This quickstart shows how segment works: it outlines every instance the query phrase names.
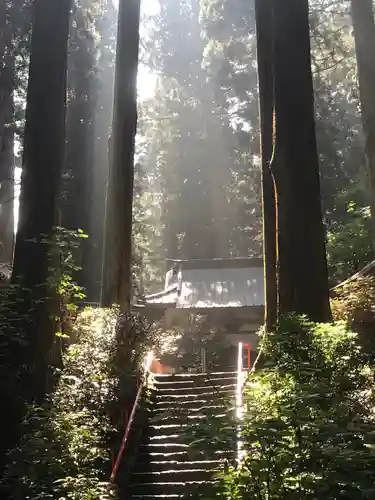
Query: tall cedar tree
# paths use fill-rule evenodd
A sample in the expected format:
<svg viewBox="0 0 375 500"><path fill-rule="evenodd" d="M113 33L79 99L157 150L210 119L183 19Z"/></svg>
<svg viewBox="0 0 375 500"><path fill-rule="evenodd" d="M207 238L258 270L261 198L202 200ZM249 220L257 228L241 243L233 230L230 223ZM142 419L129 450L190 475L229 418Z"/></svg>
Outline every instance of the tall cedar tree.
<svg viewBox="0 0 375 500"><path fill-rule="evenodd" d="M89 241L90 248L89 261L85 266L90 269L91 277L91 284L88 295L89 300L100 302L102 272L101 265L103 258L103 243L106 191L108 176L108 137L111 129L114 82L116 33L117 23L117 10L114 6L112 0L107 0L106 9L102 17L95 23L100 34L98 67L100 68L98 73L99 83L97 91L95 126L94 156L91 201L92 199L90 218Z"/></svg>
<svg viewBox="0 0 375 500"><path fill-rule="evenodd" d="M130 309L131 293L132 216L133 189L134 179L134 153L137 118L137 77L139 45L140 0L120 0L119 7L115 83L112 134L110 142L110 164L106 204L103 268L103 278L101 300L102 306L109 306L115 303L119 304L122 310L127 313Z"/></svg>
<svg viewBox="0 0 375 500"><path fill-rule="evenodd" d="M325 236L322 218L320 190L319 165L316 140L311 62L308 0L285 0L274 2L275 39L274 46L275 103L276 125L275 173L278 207L279 239L279 276L280 282L279 299L280 313L293 312L306 314L314 321L326 321L331 319L328 288L328 276L325 247Z"/></svg>
<svg viewBox="0 0 375 500"><path fill-rule="evenodd" d="M375 29L373 5L373 0L351 0L351 8L357 59L359 88L360 94L363 128L365 139L365 146L367 161L369 184L370 203L373 232L372 238L375 250L375 56L374 52L375 40Z"/></svg>
<svg viewBox="0 0 375 500"><path fill-rule="evenodd" d="M160 237L155 233L152 251L147 250L154 263L157 252L163 262L163 256L185 259L200 258L261 256L259 185L260 173L256 161L259 145L259 137L257 133L258 107L256 92L256 69L252 64L255 53L247 54L249 33L255 23L246 19L253 8L247 1L241 9L236 0L231 8L223 8L214 2L220 13L213 15L210 3L193 0L160 0L160 10L155 19L156 30L150 30L149 55L152 66L159 75L157 92L153 98L142 104L141 113L144 150L140 152L140 161L151 182L149 188L160 194L161 203L155 202L154 219L158 225ZM239 30L231 24L238 17L246 20ZM236 41L221 43L222 38L229 32ZM242 54L244 59L232 61L237 54ZM246 98L252 103L241 109ZM162 212L157 222L158 203ZM220 39L219 43L213 43L213 37ZM252 36L250 46L256 45ZM246 126L251 121L250 133ZM217 48L226 46L223 52ZM182 47L178 52L174 47ZM234 95L239 90L240 96Z"/></svg>
<svg viewBox="0 0 375 500"><path fill-rule="evenodd" d="M62 208L62 225L68 229L82 229L90 238L82 241L76 255L76 262L81 269L77 274L76 279L85 289L89 301L96 300L92 293L95 286L92 268L100 262L93 262L92 255L93 243L91 238L91 214L93 201L91 197L94 186L94 177L93 172L94 160L93 156L98 79L96 64L96 47L93 33L90 30L88 15L82 6L76 5L73 9L68 49L68 96L66 128L66 173L67 180L63 198L65 202Z"/></svg>
<svg viewBox="0 0 375 500"><path fill-rule="evenodd" d="M13 281L23 287L24 299L20 308L20 322L29 345L27 356L33 376L29 378L30 388L30 396L40 399L46 390L46 376L48 365L48 354L54 338L54 326L53 313L54 291L51 282L51 253L57 214L61 178L64 160L65 101L66 97L67 45L71 4L71 0L35 0L34 7L24 144L23 168L21 182L19 222L15 251Z"/></svg>
<svg viewBox="0 0 375 500"><path fill-rule="evenodd" d="M13 154L14 145L13 114L14 64L13 37L13 32L12 25L14 13L11 5L8 1L3 1L0 7L0 262L12 263L13 257L14 229L13 204L14 192L14 152Z"/></svg>
<svg viewBox="0 0 375 500"><path fill-rule="evenodd" d="M277 230L275 188L273 176L270 168L273 154L273 133L274 93L273 62L273 17L272 0L255 0L258 72L261 147L262 165L262 190L264 255L265 277L265 300L266 304L265 311L265 323L268 330L275 326L277 318Z"/></svg>

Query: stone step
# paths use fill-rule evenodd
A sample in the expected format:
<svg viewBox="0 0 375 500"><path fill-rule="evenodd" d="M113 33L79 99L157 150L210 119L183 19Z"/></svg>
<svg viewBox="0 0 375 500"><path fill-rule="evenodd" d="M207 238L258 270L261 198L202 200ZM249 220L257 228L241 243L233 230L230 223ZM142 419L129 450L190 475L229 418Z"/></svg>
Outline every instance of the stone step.
<svg viewBox="0 0 375 500"><path fill-rule="evenodd" d="M230 460L235 456L236 448L233 444L232 446L226 443L215 443L211 446L185 446L181 443L176 443L171 446L160 445L142 446L140 450L140 453L137 458L138 463L147 465L139 465L138 470L148 470L149 463L156 460L170 460L177 459L180 461L196 461L222 459L223 458Z"/></svg>
<svg viewBox="0 0 375 500"><path fill-rule="evenodd" d="M138 456L136 466L131 469L134 471L139 471L137 472L146 471L144 472L155 470L152 468L158 468L163 469L162 465L155 464L155 462L172 461L180 463L188 462L189 463L196 463L209 461L216 462L222 462L220 463L228 462L232 464L236 456L236 452L233 450L220 450L216 451L212 450L209 454L203 450L190 449L185 452L177 452L164 454L160 452L152 454L151 456L143 454ZM188 464L187 468L191 468L192 466Z"/></svg>
<svg viewBox="0 0 375 500"><path fill-rule="evenodd" d="M208 414L212 415L213 412L225 412L230 410L232 406L224 404L224 402L218 402L201 399L198 399L193 401L180 402L177 404L173 402L163 402L163 401L155 403L154 410L160 414L164 412L168 412L168 417L177 416L181 416L185 417L187 410L190 415L192 412L204 414ZM233 408L234 410L234 403Z"/></svg>
<svg viewBox="0 0 375 500"><path fill-rule="evenodd" d="M202 440L204 447L213 446L217 447L224 446L231 446L228 437L224 434L221 436L217 436L212 442L208 443L206 439L206 435L198 428L196 430L186 431L186 434L171 434L168 436L159 436L161 435L150 436L147 441L144 441L144 444L148 444L150 446L160 446L169 447L177 444L188 445L192 442Z"/></svg>
<svg viewBox="0 0 375 500"><path fill-rule="evenodd" d="M161 482L167 484L172 483L201 482L206 482L212 480L213 475L219 471L212 469L199 469L195 468L186 470L176 469L148 472L135 472L131 474L130 481L130 487L133 484L142 484L157 483Z"/></svg>
<svg viewBox="0 0 375 500"><path fill-rule="evenodd" d="M186 495L175 494L163 495L165 494L157 495L142 495L132 494L131 498L135 500L160 500L167 499L165 500L171 499L169 500L182 499L194 499L197 497L194 495L190 495L186 496ZM125 499L129 500L129 498Z"/></svg>
<svg viewBox="0 0 375 500"><path fill-rule="evenodd" d="M181 423L175 422L177 423L163 423L157 424L159 423L153 424L153 423L149 425L149 435L152 436L156 434L163 434L165 435L174 434L179 431L183 429L187 429L191 427L191 425L198 425L198 423L187 424L185 423ZM165 421L168 422L168 420Z"/></svg>
<svg viewBox="0 0 375 500"><path fill-rule="evenodd" d="M211 389L222 391L236 392L237 388L237 383L217 384L210 385L212 384L207 383L206 385L196 386L192 384L187 385L179 384L175 387L160 387L160 385L156 385L154 391L155 396L157 396L161 393L167 395L175 395L188 393L193 391L196 394L204 393Z"/></svg>
<svg viewBox="0 0 375 500"><path fill-rule="evenodd" d="M154 379L154 387L147 424L147 431L141 438L135 465L129 464L131 473L120 492L120 499L158 500L165 499L173 500L178 498L195 499L210 496L214 485L219 481L215 476L223 468L226 461L233 462L236 454L235 434L218 433L219 440L207 439L205 428L210 423L215 428L228 427L228 423L235 415L235 397L237 386L237 372L219 372L210 374L190 374L156 375Z"/></svg>
<svg viewBox="0 0 375 500"><path fill-rule="evenodd" d="M173 471L201 469L211 470L217 471L222 469L223 465L223 460L198 460L194 461L188 460L183 461L179 460L161 460L159 461L153 461L148 464L148 469L150 472Z"/></svg>
<svg viewBox="0 0 375 500"><path fill-rule="evenodd" d="M154 379L152 383L154 388L163 388L167 389L173 387L173 386L177 389L181 389L185 387L200 387L209 385L214 386L232 384L237 384L238 375L224 374L217 377L201 376L198 378L165 378L156 380Z"/></svg>
<svg viewBox="0 0 375 500"><path fill-rule="evenodd" d="M157 417L153 417L151 424L155 424L163 422L178 423L182 424L188 422L192 424L200 420L201 424L205 422L207 423L215 418L214 423L216 427L223 421L223 426L225 420L227 421L235 419L235 414L234 409L230 410L223 406L214 408L211 406L203 406L199 408L185 408L184 410L176 411L178 410L173 411L171 407L163 408ZM217 411L218 416L215 416L215 411Z"/></svg>
<svg viewBox="0 0 375 500"><path fill-rule="evenodd" d="M132 493L131 498L135 500L162 500L167 499L165 500L187 499L197 500L200 498L195 495L191 495L187 494L188 495L180 494L172 494L164 495L166 494L156 495L141 495L133 494ZM129 500L128 496L125 500Z"/></svg>
<svg viewBox="0 0 375 500"><path fill-rule="evenodd" d="M164 495L164 497L173 494L182 494L187 493L191 494L195 491L199 491L201 494L205 491L211 491L211 488L218 482L212 480L210 481L202 481L168 482L163 482L137 483L128 486L127 490L131 496L130 498L134 497L134 495Z"/></svg>
<svg viewBox="0 0 375 500"><path fill-rule="evenodd" d="M205 418L206 419L198 418L190 419L189 423L182 423L182 421L175 421L171 423L162 423L165 422L170 422L170 419L162 420L161 422L151 423L148 430L147 434L143 435L144 440L158 436L170 436L178 434L186 434L190 432L188 431L194 432L202 427L202 425L206 425L210 424L211 419ZM221 421L217 416L211 426L211 427L215 426L216 429L220 426ZM226 424L228 421L228 415L223 414L222 418L227 417ZM223 426L225 425L223 420Z"/></svg>
<svg viewBox="0 0 375 500"><path fill-rule="evenodd" d="M170 379L179 380L186 380L204 378L219 378L223 376L237 376L237 371L220 371L218 372L209 372L189 373L185 373L163 374L153 374L153 378L156 380L166 380Z"/></svg>
<svg viewBox="0 0 375 500"><path fill-rule="evenodd" d="M223 412L228 414L229 411L234 411L235 407L234 400L233 402L221 400L204 400L198 399L196 400L188 400L177 404L172 401L161 401L155 404L155 411L161 415L165 413L167 417L183 417L182 421L184 421L189 414L200 414L208 416L211 418L214 414Z"/></svg>
<svg viewBox="0 0 375 500"><path fill-rule="evenodd" d="M165 494L157 495L140 495L134 494L130 497L135 500L164 500L164 498L167 500L175 500L179 498L195 500L201 500L202 496L198 493L188 494L190 493L185 492L185 494L173 494L175 493L164 495ZM129 500L129 497L126 497L126 500Z"/></svg>
<svg viewBox="0 0 375 500"><path fill-rule="evenodd" d="M140 446L140 453L145 453L150 454L155 453L159 453L164 454L185 451L189 448L188 444L178 443L161 444L156 442L152 443L147 442L143 442Z"/></svg>
<svg viewBox="0 0 375 500"><path fill-rule="evenodd" d="M158 434L152 435L150 436L147 441L150 445L156 444L160 444L165 443L165 445L172 444L181 443L185 443L186 441L183 434L178 434L180 433L167 435L163 434L156 433Z"/></svg>
<svg viewBox="0 0 375 500"><path fill-rule="evenodd" d="M187 424L178 424L154 425L150 425L147 437L145 437L145 442L148 438L148 440L154 440L160 437L170 437L173 442L173 436L180 435L187 435L199 429L202 425L202 421L197 420ZM208 423L205 422L207 426Z"/></svg>
<svg viewBox="0 0 375 500"><path fill-rule="evenodd" d="M161 425L167 422L170 424L174 424L180 426L185 424L182 423L189 422L189 425L193 424L196 422L204 422L205 420L212 419L220 420L224 419L228 417L228 413L224 407L223 412L219 412L216 414L211 415L203 414L199 414L194 413L190 415L188 414L172 415L168 414L168 410L165 414L154 414L150 419L150 425ZM232 414L234 410L230 410L230 414Z"/></svg>
<svg viewBox="0 0 375 500"><path fill-rule="evenodd" d="M138 500L165 500L163 499L170 500L184 499L189 500L201 500L201 496L198 491L198 493L196 493L190 494L186 492L183 494L163 494L157 495L159 494L153 494L149 495L145 494L137 495L139 494L133 494L131 495L131 499ZM127 496L125 500L131 500Z"/></svg>
<svg viewBox="0 0 375 500"><path fill-rule="evenodd" d="M156 461L161 461L165 460L181 462L188 461L199 461L208 460L203 450L194 450L188 447L180 447L173 449L169 447L167 452L159 450L154 446L149 449L146 444L142 449L138 457L139 464L143 464L145 463L150 464ZM212 460L216 460L220 461L233 458L234 454L234 450L217 450L212 453Z"/></svg>
<svg viewBox="0 0 375 500"><path fill-rule="evenodd" d="M236 393L233 391L210 390L207 387L206 392L201 392L196 394L192 392L173 394L174 393L165 394L163 390L160 394L155 393L154 398L154 403L166 402L170 402L177 405L188 401L193 401L201 399L208 401L218 401L235 400Z"/></svg>
<svg viewBox="0 0 375 500"><path fill-rule="evenodd" d="M235 418L235 408L229 409L223 405L211 405L203 404L203 405L195 408L188 405L183 408L175 409L171 406L164 406L159 409L157 421L155 415L151 423L149 424L163 421L165 424L165 421L172 423L178 422L182 424L188 422L193 424L195 420L201 418L202 424L204 420L218 419L214 422L219 422L222 418L231 419ZM221 416L225 414L225 418ZM215 416L216 413L218 417Z"/></svg>
<svg viewBox="0 0 375 500"><path fill-rule="evenodd" d="M161 375L156 379L154 381L154 385L155 389L170 389L172 388L179 389L191 387L214 386L233 384L237 384L237 374L234 375L225 373L218 376L194 376L196 377L182 376L178 377L178 376Z"/></svg>

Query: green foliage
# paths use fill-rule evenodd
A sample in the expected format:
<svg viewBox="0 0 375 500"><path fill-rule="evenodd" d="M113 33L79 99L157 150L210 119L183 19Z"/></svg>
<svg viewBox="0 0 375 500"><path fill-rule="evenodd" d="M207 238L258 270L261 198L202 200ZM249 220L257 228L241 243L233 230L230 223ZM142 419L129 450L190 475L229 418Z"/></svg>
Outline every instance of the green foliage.
<svg viewBox="0 0 375 500"><path fill-rule="evenodd" d="M3 404L8 410L1 415L1 424L7 431L0 444L0 470L3 464L3 455L8 448L14 445L19 436L19 425L26 410L26 405L33 401L35 388L30 381L36 369L34 356L36 343L35 339L26 333L21 325L30 323L30 311L32 312L34 296L33 291L13 282L5 281L0 284L0 313L2 320L0 326L0 394ZM54 241L45 241L50 247L50 265L48 283L49 296L43 299L47 301L53 322L49 337L44 339L45 356L48 364L44 376L48 384L48 390L52 390L56 376L56 368L62 368L62 351L76 335L76 328L74 324L77 317L79 303L84 296L83 289L73 280L73 274L77 268L74 262L73 253L85 236L81 231L69 231L63 228L56 228Z"/></svg>
<svg viewBox="0 0 375 500"><path fill-rule="evenodd" d="M331 302L332 304L332 310L335 320L345 321L354 331L358 332L358 336L359 341L363 347L364 352L372 362L375 354L375 338L374 334L375 316L375 277L370 275L365 276L359 276L355 279L335 289L334 297Z"/></svg>
<svg viewBox="0 0 375 500"><path fill-rule="evenodd" d="M68 350L64 359L65 366L62 372L55 392L42 407L30 407L24 422L22 439L16 448L9 453L9 465L4 476L3 484L14 499L37 498L59 498L84 499L105 498L104 490L110 498L108 486L103 484L109 479L111 462L109 440L113 427L109 415L109 409L116 399L118 379L113 367L114 358L116 354L116 343L115 326L117 317L112 311L86 310L81 315L76 326L78 340Z"/></svg>
<svg viewBox="0 0 375 500"><path fill-rule="evenodd" d="M242 436L245 457L237 469L232 468L223 478L218 496L229 499L276 500L303 499L349 500L370 499L374 497L375 443L373 405L374 400L370 370L365 367L363 354L358 344L357 335L348 330L343 323L332 324L314 324L304 318L288 317L283 320L279 328L274 332L265 334L262 339L262 347L266 362L266 368L250 375L244 394L245 408Z"/></svg>
<svg viewBox="0 0 375 500"><path fill-rule="evenodd" d="M76 231L68 230L59 226L56 230L56 236L55 249L58 253L60 265L58 269L52 269L52 276L55 276L56 282L55 286L60 303L59 308L60 317L58 319L60 326L57 335L69 338L78 312L79 305L86 296L83 288L75 280L76 274L81 268L75 264L75 251L80 248L82 240L86 240L88 236L80 229Z"/></svg>
<svg viewBox="0 0 375 500"><path fill-rule="evenodd" d="M0 395L3 407L6 411L1 412L0 423L2 430L2 437L0 441L0 475L5 462L4 457L5 453L9 446L12 446L17 438L18 433L16 428L22 417L25 407L25 386L23 383L25 372L27 372L27 355L29 344L24 333L19 329L20 317L17 313L17 307L22 300L23 292L18 285L10 285L6 282L0 284L0 316L2 320L0 324Z"/></svg>
<svg viewBox="0 0 375 500"><path fill-rule="evenodd" d="M116 448L124 430L123 409L132 405L134 401L136 388L135 384L146 353L154 343L154 337L150 335L148 326L142 318L136 316L120 315L117 310L85 309L77 317L72 326L71 346L65 352L62 370L57 370L57 380L54 391L41 406L30 406L19 433L21 438L17 446L8 453L8 462L0 488L5 496L14 500L52 498L80 500L103 500L116 497L116 493L109 484L111 469L111 451Z"/></svg>
<svg viewBox="0 0 375 500"><path fill-rule="evenodd" d="M372 234L372 224L370 218L370 207L358 208L355 202L351 201L345 205L347 206L347 213L337 222L331 226L331 230L328 232L327 245L328 264L330 268L332 282L337 283L348 278L371 261L373 257Z"/></svg>

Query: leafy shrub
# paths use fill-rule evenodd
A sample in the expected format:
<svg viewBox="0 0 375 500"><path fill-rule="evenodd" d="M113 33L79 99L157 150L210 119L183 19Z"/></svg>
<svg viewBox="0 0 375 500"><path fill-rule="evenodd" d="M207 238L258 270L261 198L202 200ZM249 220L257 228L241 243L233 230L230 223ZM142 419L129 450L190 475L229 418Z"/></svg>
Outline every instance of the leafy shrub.
<svg viewBox="0 0 375 500"><path fill-rule="evenodd" d="M372 226L369 207L358 207L355 202L350 201L346 203L346 215L342 214L341 220L330 227L327 237L327 252L329 272L332 283L336 284L348 278L364 266L373 259Z"/></svg>
<svg viewBox="0 0 375 500"><path fill-rule="evenodd" d="M0 426L7 431L0 441L0 477L4 466L6 452L19 439L19 426L25 413L27 405L35 398L35 387L33 374L40 365L34 360L37 331L37 327L33 328L33 311L35 307L35 290L24 287L23 283L16 280L10 281L11 266L3 266L0 278L0 395L3 406L8 409L0 415ZM75 266L73 255L85 235L80 231L72 231L57 227L52 241L47 242L50 246L50 274L48 280L48 288L50 295L48 301L49 317L54 319L45 337L44 345L49 364L53 367L62 367L62 349L69 344L65 339L70 338L78 311L78 303L84 295L82 289L74 282L73 275L79 269ZM54 378L49 368L45 373L49 391L53 388Z"/></svg>
<svg viewBox="0 0 375 500"><path fill-rule="evenodd" d="M5 456L6 452L14 443L17 439L18 435L18 431L17 427L24 414L25 406L25 390L22 377L26 368L26 355L28 344L24 334L19 328L20 318L16 311L17 306L21 295L17 286L1 282L0 289L0 317L2 320L0 323L0 391L1 407L7 410L0 413L0 423L2 431L0 442L0 478L2 473L6 458Z"/></svg>
<svg viewBox="0 0 375 500"><path fill-rule="evenodd" d="M116 435L115 409L122 405L124 386L130 391L129 377L133 377L142 354L144 338L140 320L134 319L131 329L127 329L126 343L121 333L125 323L129 326L129 319L119 318L116 311L87 309L79 315L75 328L77 343L70 346L65 354L64 365L55 391L43 407L31 407L23 424L23 436L18 446L9 453L9 463L2 483L5 490L13 500L51 498L85 500L112 498L115 494L108 484L111 468L111 446ZM122 352L122 359L127 359L127 364L118 367L118 354L120 348Z"/></svg>
<svg viewBox="0 0 375 500"><path fill-rule="evenodd" d="M358 500L373 499L375 495L375 460L374 401L370 372L363 363L363 355L357 341L357 335L348 330L344 324L314 324L304 318L288 317L283 320L277 331L265 334L262 343L267 362L263 370L251 374L245 392L245 413L242 436L246 456L239 467L230 469L223 479L217 496L228 499L277 500L301 499L348 500Z"/></svg>
<svg viewBox="0 0 375 500"><path fill-rule="evenodd" d="M352 330L358 332L359 336L359 341L363 347L363 351L367 354L369 360L374 361L375 353L375 277L371 276L360 276L335 290L335 296L332 302L332 309L335 320L340 321L345 321Z"/></svg>
<svg viewBox="0 0 375 500"><path fill-rule="evenodd" d="M84 289L76 282L77 272L81 271L81 267L77 266L75 262L83 241L88 237L82 230L68 230L62 227L58 226L55 231L55 235L54 244L52 248L52 261L54 265L50 268L51 274L51 281L52 289L56 290L58 304L59 318L57 318L59 325L59 330L56 336L68 340L61 347L68 345L69 340L74 342L74 325L79 309L79 303L86 297Z"/></svg>

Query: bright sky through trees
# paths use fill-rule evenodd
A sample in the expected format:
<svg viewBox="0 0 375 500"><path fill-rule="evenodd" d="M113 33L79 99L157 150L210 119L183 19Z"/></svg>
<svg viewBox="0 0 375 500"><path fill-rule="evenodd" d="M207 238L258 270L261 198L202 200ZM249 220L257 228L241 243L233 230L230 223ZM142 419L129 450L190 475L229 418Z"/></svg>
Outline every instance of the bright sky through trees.
<svg viewBox="0 0 375 500"><path fill-rule="evenodd" d="M144 100L150 98L154 93L156 81L156 76L144 65L140 64L138 75L138 85L139 99ZM15 231L16 231L18 220L19 196L19 185L21 177L21 168L15 168L15 180L16 184L15 189L14 212L15 220ZM158 12L158 0L142 0L141 7L143 16L151 16ZM114 5L118 5L118 0L113 0ZM143 26L143 30L147 29L147 27ZM141 37L142 35L142 27L141 29Z"/></svg>
<svg viewBox="0 0 375 500"><path fill-rule="evenodd" d="M156 75L152 74L149 69L145 65L140 64L138 74L138 87L139 99L143 100L151 97L154 93L156 81ZM141 13L142 17L147 16L151 16L157 13L159 7L158 0L141 0ZM141 25L141 29L140 34L142 38L142 33L148 29L145 25ZM119 0L113 0L115 6L117 6Z"/></svg>

